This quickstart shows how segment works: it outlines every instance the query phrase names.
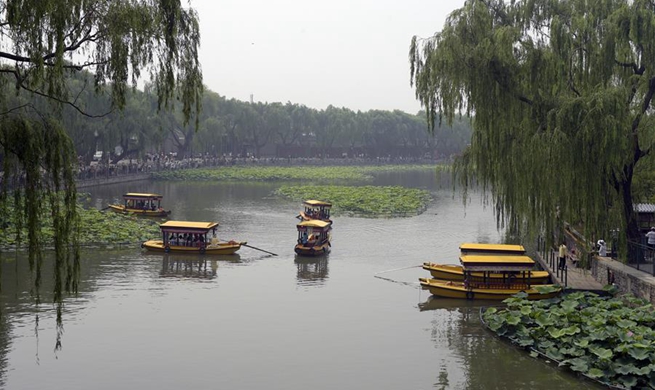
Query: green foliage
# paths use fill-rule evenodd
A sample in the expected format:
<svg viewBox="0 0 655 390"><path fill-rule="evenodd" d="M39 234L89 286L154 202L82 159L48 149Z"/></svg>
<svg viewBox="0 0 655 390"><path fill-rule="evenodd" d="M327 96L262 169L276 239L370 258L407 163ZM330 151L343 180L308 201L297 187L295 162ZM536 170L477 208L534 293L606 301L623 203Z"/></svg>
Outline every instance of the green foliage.
<svg viewBox="0 0 655 390"><path fill-rule="evenodd" d="M486 310L482 316L489 329L519 345L531 347L532 352L542 354L577 372L612 386L641 387L649 387L654 366L651 362L655 352L655 332L652 327L655 322L655 311L644 301L631 296L617 297L602 297L590 292L577 292L549 300L533 301L517 297L506 300L507 307L502 309L495 308Z"/></svg>
<svg viewBox="0 0 655 390"><path fill-rule="evenodd" d="M14 221L17 245L26 241L30 268L33 273L36 301L40 303L40 295L43 236L41 229L48 217L54 234L52 240L55 252L54 299L57 305L57 326L62 324L63 292L76 292L79 278L78 218L74 172L77 162L75 147L62 126L68 116L63 107L87 115L104 115L107 111L91 113L76 99L89 89L108 93L110 107L119 109L124 107L128 88L136 86L143 70L147 71L159 107L165 107L175 98L180 101L185 122L200 111L199 99L203 90L202 79L198 58L199 30L197 16L192 9L184 9L179 0L136 0L124 1L102 0L7 0L0 5L0 33L4 40L0 55L2 59L0 85L4 91L13 90L17 96L13 100L0 93L0 157L3 161L0 204L0 222ZM71 81L72 75L85 70L93 72L90 82L79 80ZM47 103L26 100L25 92L42 97ZM16 206L10 216L7 208L10 197ZM55 349L60 347L62 330L58 330Z"/></svg>
<svg viewBox="0 0 655 390"><path fill-rule="evenodd" d="M620 227L622 244L626 239L638 241L639 233L633 211L633 176L653 164L642 164L641 160L650 153L655 141L654 120L650 109L655 88L653 81L655 14L655 4L651 1L535 0L531 1L473 0L450 15L442 31L425 41L414 37L410 49L411 77L417 96L425 107L431 126L444 117L449 124L457 114L474 115L472 144L456 163L454 171L464 185L478 184L492 193L500 219L510 226L525 226L531 234L546 232L551 238L566 221L580 227L585 237L605 237L611 228ZM644 175L640 188L648 188L650 179ZM642 199L650 196L640 193Z"/></svg>
<svg viewBox="0 0 655 390"><path fill-rule="evenodd" d="M331 202L333 206L333 215L344 214L365 217L392 217L414 215L419 214L424 211L431 198L428 191L417 189L409 189L397 186L386 186L382 187L374 186L351 187L347 186L284 186L275 191L277 195L283 196L300 202L307 199L318 199Z"/></svg>
<svg viewBox="0 0 655 390"><path fill-rule="evenodd" d="M79 245L108 245L122 243L134 243L158 237L160 233L157 220L107 211L100 211L94 208L88 209L78 205L73 208L78 216L79 230L76 236ZM5 234L0 235L0 250L4 252L25 248L22 242L15 240L18 235L24 236L27 230L23 228L19 233L17 221L10 219L5 221ZM38 239L44 248L52 248L56 243L57 232L53 225L49 204L43 210L45 217L41 219L41 223L37 228ZM8 206L11 215L13 212L13 205Z"/></svg>
<svg viewBox="0 0 655 390"><path fill-rule="evenodd" d="M320 167L311 166L293 167L258 166L247 167L237 166L233 167L205 168L172 171L154 172L152 178L160 180L207 181L221 181L225 180L244 181L285 181L308 180L322 183L340 181L346 182L359 181L369 181L373 179L373 175L379 173L398 172L418 170L445 170L450 168L444 165L399 165L385 166L342 166Z"/></svg>

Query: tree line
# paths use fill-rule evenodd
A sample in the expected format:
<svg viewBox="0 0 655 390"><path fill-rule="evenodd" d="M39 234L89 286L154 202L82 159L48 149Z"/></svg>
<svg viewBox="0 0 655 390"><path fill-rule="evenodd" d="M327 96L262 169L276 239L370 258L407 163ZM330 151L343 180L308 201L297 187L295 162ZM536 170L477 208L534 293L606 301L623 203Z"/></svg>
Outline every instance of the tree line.
<svg viewBox="0 0 655 390"><path fill-rule="evenodd" d="M88 164L99 151L105 152L103 160L115 163L123 159L137 159L150 153L175 152L179 158L202 155L244 157L364 157L411 157L444 158L460 153L469 143L471 131L467 121L460 120L429 133L424 113L410 114L397 110L393 111L373 110L363 112L332 106L319 110L297 103L279 103L248 102L227 98L205 88L201 98L202 108L195 121L185 121L181 106L174 103L170 110L158 110L157 98L150 87L127 91L123 110L113 110L107 94L98 94L87 86L93 83L92 74L80 73L68 80L68 89L77 92L76 107L64 107L64 128L72 140L81 162ZM49 109L43 98L32 93L19 96L5 96L7 100L15 99L14 105L24 105L33 116ZM78 115L80 107L86 115Z"/></svg>

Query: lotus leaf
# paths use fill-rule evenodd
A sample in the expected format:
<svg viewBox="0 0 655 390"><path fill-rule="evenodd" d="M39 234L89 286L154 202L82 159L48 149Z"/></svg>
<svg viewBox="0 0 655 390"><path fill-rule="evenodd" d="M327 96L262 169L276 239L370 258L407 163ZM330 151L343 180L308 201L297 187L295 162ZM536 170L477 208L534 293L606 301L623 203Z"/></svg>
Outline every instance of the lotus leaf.
<svg viewBox="0 0 655 390"><path fill-rule="evenodd" d="M560 353L558 349L555 347L548 349L544 353L550 358L557 361L562 361L565 357L564 355Z"/></svg>
<svg viewBox="0 0 655 390"><path fill-rule="evenodd" d="M590 351L601 359L607 360L611 358L613 355L612 351L608 349L604 348L597 347L593 348L589 348Z"/></svg>
<svg viewBox="0 0 655 390"><path fill-rule="evenodd" d="M521 321L521 320L520 316L516 315L511 315L506 318L506 323L510 325L518 325Z"/></svg>
<svg viewBox="0 0 655 390"><path fill-rule="evenodd" d="M632 357L638 360L642 360L647 359L650 357L651 350L644 348L634 347L634 346L628 349L628 354Z"/></svg>
<svg viewBox="0 0 655 390"><path fill-rule="evenodd" d="M529 355L534 358L535 358L539 357L539 353L536 351L532 350Z"/></svg>
<svg viewBox="0 0 655 390"><path fill-rule="evenodd" d="M535 317L535 321L538 325L542 327L546 327L552 325L556 323L555 320L554 316L549 315L547 314L541 313Z"/></svg>
<svg viewBox="0 0 655 390"><path fill-rule="evenodd" d="M581 372L586 373L589 369L589 363L586 359L582 358L576 358L572 359L569 359L562 362L563 363L568 364L573 371Z"/></svg>
<svg viewBox="0 0 655 390"><path fill-rule="evenodd" d="M589 346L589 340L587 339L580 339L575 341L574 340L574 344L579 347L581 348L585 348Z"/></svg>
<svg viewBox="0 0 655 390"><path fill-rule="evenodd" d="M541 350L546 350L551 348L555 346L555 345L552 341L548 340L544 340L539 343L538 346Z"/></svg>
<svg viewBox="0 0 655 390"><path fill-rule="evenodd" d="M586 375L592 378L599 379L602 381L604 381L605 375L603 371L597 368L592 368L588 371L587 371Z"/></svg>
<svg viewBox="0 0 655 390"><path fill-rule="evenodd" d="M619 383L620 383L625 387L629 389L632 388L637 385L638 381L637 377L631 376L623 376L619 378L618 379Z"/></svg>

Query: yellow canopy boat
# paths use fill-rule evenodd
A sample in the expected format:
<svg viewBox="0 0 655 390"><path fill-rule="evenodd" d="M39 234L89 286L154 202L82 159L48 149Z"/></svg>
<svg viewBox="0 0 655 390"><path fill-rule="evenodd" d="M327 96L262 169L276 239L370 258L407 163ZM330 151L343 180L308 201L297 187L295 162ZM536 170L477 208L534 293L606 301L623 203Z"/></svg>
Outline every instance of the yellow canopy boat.
<svg viewBox="0 0 655 390"><path fill-rule="evenodd" d="M429 290L433 295L450 298L471 299L489 299L500 300L505 299L521 291L527 292L529 299L542 299L554 297L561 292L561 288L557 286L557 291L546 294L542 294L532 286L534 282L531 277L535 263L529 256L507 255L500 256L486 255L461 255L460 260L463 273L463 281L451 281L423 278L419 278L421 286Z"/></svg>
<svg viewBox="0 0 655 390"><path fill-rule="evenodd" d="M332 223L332 220L330 218L330 212L332 204L328 202L317 200L305 200L302 205L304 209L300 213L300 214L296 217L302 221L317 220L326 221L324 222Z"/></svg>
<svg viewBox="0 0 655 390"><path fill-rule="evenodd" d="M522 245L500 244L469 243L464 243L460 245L460 251L461 255L492 255L496 256L501 255L525 255L526 251Z"/></svg>
<svg viewBox="0 0 655 390"><path fill-rule="evenodd" d="M168 221L160 225L163 240L151 240L144 242L141 246L149 251L171 253L194 253L224 255L228 255L233 254L240 249L242 245L247 245L246 241L240 242L234 241L220 242L216 236L216 232L217 222L199 222L177 221ZM207 237L210 230L212 233L212 238Z"/></svg>
<svg viewBox="0 0 655 390"><path fill-rule="evenodd" d="M164 196L150 193L127 193L123 195L124 201L124 205L109 205L108 207L114 211L126 213L133 213L137 215L157 217L166 217L171 211L164 210L161 206L161 200Z"/></svg>
<svg viewBox="0 0 655 390"><path fill-rule="evenodd" d="M561 288L556 291L543 294L538 291L535 287L529 288L525 285L503 285L499 284L496 288L489 287L479 288L468 288L464 282L449 281L423 278L419 278L421 286L429 290L431 294L441 297L450 298L484 300L504 300L520 292L524 292L528 294L528 299L532 300L553 298L561 293Z"/></svg>
<svg viewBox="0 0 655 390"><path fill-rule="evenodd" d="M329 222L318 220L308 220L297 223L298 235L298 241L294 249L295 253L301 256L315 256L329 253L331 248L331 223Z"/></svg>
<svg viewBox="0 0 655 390"><path fill-rule="evenodd" d="M462 265L447 265L424 262L422 268L425 270L429 271L432 277L431 278L448 281L457 281L464 282L464 273ZM549 282L550 278L548 271L529 271L529 276L533 284L545 284ZM489 277L493 279L502 279L503 275L502 273L490 273ZM484 275L478 271L471 274L477 277L481 277Z"/></svg>

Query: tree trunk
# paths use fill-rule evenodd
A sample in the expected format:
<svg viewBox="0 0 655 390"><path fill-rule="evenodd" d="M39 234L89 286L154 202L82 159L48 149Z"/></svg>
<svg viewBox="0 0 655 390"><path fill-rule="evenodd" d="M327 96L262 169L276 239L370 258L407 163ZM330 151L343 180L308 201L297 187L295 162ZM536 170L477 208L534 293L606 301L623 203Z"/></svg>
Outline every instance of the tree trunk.
<svg viewBox="0 0 655 390"><path fill-rule="evenodd" d="M625 234L625 238L627 242L627 259L628 263L638 262L640 260L642 252L640 245L641 241L641 233L639 229L638 223L634 209L631 187L632 185L632 167L626 167L627 174L625 179L620 182L618 187L623 201L623 217L624 215L626 229Z"/></svg>

